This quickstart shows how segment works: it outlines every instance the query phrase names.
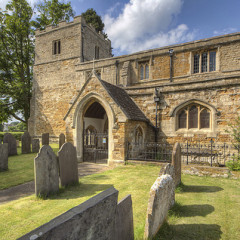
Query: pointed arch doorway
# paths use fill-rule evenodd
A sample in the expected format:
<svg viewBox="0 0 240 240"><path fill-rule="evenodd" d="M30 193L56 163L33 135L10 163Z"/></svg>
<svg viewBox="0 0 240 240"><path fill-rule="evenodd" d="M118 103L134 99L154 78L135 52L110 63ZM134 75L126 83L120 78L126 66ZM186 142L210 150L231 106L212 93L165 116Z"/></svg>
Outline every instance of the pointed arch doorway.
<svg viewBox="0 0 240 240"><path fill-rule="evenodd" d="M108 163L108 138L109 140L108 133L108 117L106 112L104 108L98 101L94 101L87 105L83 117L83 161L85 162L104 163Z"/></svg>

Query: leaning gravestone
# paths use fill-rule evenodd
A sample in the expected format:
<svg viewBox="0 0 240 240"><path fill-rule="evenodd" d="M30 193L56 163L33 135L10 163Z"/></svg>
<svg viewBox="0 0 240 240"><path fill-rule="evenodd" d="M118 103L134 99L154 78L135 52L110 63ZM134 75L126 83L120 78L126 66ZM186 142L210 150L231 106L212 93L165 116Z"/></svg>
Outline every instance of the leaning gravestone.
<svg viewBox="0 0 240 240"><path fill-rule="evenodd" d="M179 143L175 143L172 154L172 165L174 168L175 177L174 178L175 186L179 185L181 182L181 147Z"/></svg>
<svg viewBox="0 0 240 240"><path fill-rule="evenodd" d="M30 153L31 151L31 137L29 133L28 132L24 132L24 133L21 138L22 148L22 154Z"/></svg>
<svg viewBox="0 0 240 240"><path fill-rule="evenodd" d="M163 175L160 177L158 177L152 186L150 190L150 195L148 203L147 214L144 235L144 239L152 239L157 233L161 226L164 222L168 214L168 210L169 210L171 206L173 206L175 198L175 188L173 180L171 176L169 175Z"/></svg>
<svg viewBox="0 0 240 240"><path fill-rule="evenodd" d="M6 171L8 168L8 143L5 143L1 144L0 142L0 171Z"/></svg>
<svg viewBox="0 0 240 240"><path fill-rule="evenodd" d="M61 147L65 142L65 136L62 132L59 136L59 150Z"/></svg>
<svg viewBox="0 0 240 240"><path fill-rule="evenodd" d="M57 158L53 151L51 147L47 145L44 145L40 150L40 151L37 156L34 160L35 185L35 193L37 196L40 195L44 195L48 196L51 193L57 192L59 189L59 184L58 165Z"/></svg>
<svg viewBox="0 0 240 240"><path fill-rule="evenodd" d="M43 133L42 136L42 145L49 145L49 133Z"/></svg>
<svg viewBox="0 0 240 240"><path fill-rule="evenodd" d="M17 155L17 148L16 139L11 135L13 134L7 133L5 135L4 133L3 142L4 143L8 143L8 154L9 156L16 155Z"/></svg>
<svg viewBox="0 0 240 240"><path fill-rule="evenodd" d="M40 148L40 143L39 139L33 139L32 142L32 152L34 153L38 153Z"/></svg>
<svg viewBox="0 0 240 240"><path fill-rule="evenodd" d="M64 186L74 183L78 182L78 170L77 157L76 148L70 143L68 142L64 144L63 145L58 153L59 163L59 168L61 185Z"/></svg>

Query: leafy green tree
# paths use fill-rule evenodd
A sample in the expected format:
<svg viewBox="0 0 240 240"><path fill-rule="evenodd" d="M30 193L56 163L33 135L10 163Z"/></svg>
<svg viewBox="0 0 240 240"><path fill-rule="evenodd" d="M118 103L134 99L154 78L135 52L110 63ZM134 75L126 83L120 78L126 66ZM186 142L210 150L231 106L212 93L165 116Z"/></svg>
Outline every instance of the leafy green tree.
<svg viewBox="0 0 240 240"><path fill-rule="evenodd" d="M34 22L34 27L38 28L42 30L43 29L48 25L57 25L60 21L64 20L69 21L71 17L74 17L74 12L69 1L66 5L63 1L63 3L59 2L59 0L44 0L43 2L37 5L37 9L40 14L39 15Z"/></svg>
<svg viewBox="0 0 240 240"><path fill-rule="evenodd" d="M35 20L32 20L33 14L33 10L26 0L11 0L6 6L6 11L0 10L0 122L7 122L12 117L26 124L27 125L30 114L30 103L32 86L34 57L34 27L43 28L47 25L52 24L56 24L62 20L68 20L74 14L69 2L68 4L61 3L57 0L44 1L43 3L37 6L40 14Z"/></svg>
<svg viewBox="0 0 240 240"><path fill-rule="evenodd" d="M93 8L88 9L86 12L85 12L81 14L84 18L86 20L87 24L92 24L94 28L98 31L101 31L102 32L104 28L104 23L103 23L101 18L96 12ZM107 36L106 33L105 36Z"/></svg>
<svg viewBox="0 0 240 240"><path fill-rule="evenodd" d="M13 0L8 4L6 6L6 11L0 11L0 113L0 121L7 121L12 116L16 119L26 123L30 115L30 105L32 81L32 70L34 55L33 28L32 30L31 20L33 12L31 8L26 0Z"/></svg>

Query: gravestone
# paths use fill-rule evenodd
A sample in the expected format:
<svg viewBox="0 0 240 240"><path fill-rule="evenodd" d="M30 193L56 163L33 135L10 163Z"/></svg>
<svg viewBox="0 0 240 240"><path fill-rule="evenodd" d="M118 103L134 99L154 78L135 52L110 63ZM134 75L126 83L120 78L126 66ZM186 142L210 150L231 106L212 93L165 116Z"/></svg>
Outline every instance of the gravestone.
<svg viewBox="0 0 240 240"><path fill-rule="evenodd" d="M9 133L5 133L3 139L3 143L8 143L8 156L18 155L17 154L17 147L16 140L13 136L13 135Z"/></svg>
<svg viewBox="0 0 240 240"><path fill-rule="evenodd" d="M29 133L28 132L24 132L24 133L21 138L22 148L21 146L22 150L22 154L30 153L31 151L31 137Z"/></svg>
<svg viewBox="0 0 240 240"><path fill-rule="evenodd" d="M115 222L115 235L114 240L134 240L134 234L133 219L132 202L131 195L128 195L118 203L117 208Z"/></svg>
<svg viewBox="0 0 240 240"><path fill-rule="evenodd" d="M65 142L65 136L62 132L59 136L59 150Z"/></svg>
<svg viewBox="0 0 240 240"><path fill-rule="evenodd" d="M78 170L77 157L76 148L70 143L68 142L63 144L59 152L58 153L59 163L60 181L62 186L65 186L74 183L78 182Z"/></svg>
<svg viewBox="0 0 240 240"><path fill-rule="evenodd" d="M43 195L47 196L51 193L56 193L59 189L59 184L58 165L57 158L52 149L49 145L44 145L40 150L40 151L37 156L34 160L35 185L35 193L38 197L38 195Z"/></svg>
<svg viewBox="0 0 240 240"><path fill-rule="evenodd" d="M1 144L0 142L0 171L6 171L8 168L8 143L5 143Z"/></svg>
<svg viewBox="0 0 240 240"><path fill-rule="evenodd" d="M49 145L49 133L43 133L42 136L42 145Z"/></svg>
<svg viewBox="0 0 240 240"><path fill-rule="evenodd" d="M94 240L114 240L115 222L115 216L116 212L118 195L118 191L112 187L104 191L89 199L83 203L71 209L57 217L53 219L49 222L39 227L25 235L19 238L19 240L26 240L33 239L44 240L48 239L55 240L81 240L85 239Z"/></svg>
<svg viewBox="0 0 240 240"><path fill-rule="evenodd" d="M161 175L163 176L157 178L155 182L152 186L150 190L150 195L148 203L147 214L144 234L144 238L147 239L152 239L157 233L164 222L168 214L168 210L169 210L172 205L173 207L175 196L175 188L173 180L171 176L169 175Z"/></svg>
<svg viewBox="0 0 240 240"><path fill-rule="evenodd" d="M175 184L175 174L174 167L169 163L166 164L164 164L160 170L159 175L159 177L163 175L169 174L167 175L170 175L173 179Z"/></svg>
<svg viewBox="0 0 240 240"><path fill-rule="evenodd" d="M38 153L40 148L40 143L39 139L33 139L32 142L32 152L34 153Z"/></svg>
<svg viewBox="0 0 240 240"><path fill-rule="evenodd" d="M175 176L174 178L175 186L179 185L181 182L181 147L179 143L175 143L173 150L172 157L172 165L174 168Z"/></svg>
<svg viewBox="0 0 240 240"><path fill-rule="evenodd" d="M20 145L20 141L18 140L16 140L16 144L18 148Z"/></svg>

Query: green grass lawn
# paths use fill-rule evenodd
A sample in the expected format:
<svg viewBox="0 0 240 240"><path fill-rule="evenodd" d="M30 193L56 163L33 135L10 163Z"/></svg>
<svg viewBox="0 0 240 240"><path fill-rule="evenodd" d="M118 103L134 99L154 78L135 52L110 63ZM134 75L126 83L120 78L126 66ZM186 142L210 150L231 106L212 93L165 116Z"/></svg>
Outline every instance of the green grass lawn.
<svg viewBox="0 0 240 240"><path fill-rule="evenodd" d="M80 179L80 185L69 187L57 195L45 200L36 198L34 195L17 200L0 206L1 217L0 220L0 239L15 239L43 224L62 213L83 202L100 192L112 186L119 190L119 200L128 194L131 194L133 202L134 225L135 239L143 239L143 235L150 187L153 183L158 175L159 171L159 166L145 165L126 165L101 173L84 177ZM170 210L167 222L160 231L156 239L208 239L214 240L221 239L232 240L240 239L240 225L239 221L240 217L240 191L239 180L221 179L183 175L183 184L182 191L176 194L176 199L177 203L174 208Z"/></svg>
<svg viewBox="0 0 240 240"><path fill-rule="evenodd" d="M21 148L18 148L18 155L14 156L10 156L8 159L8 171L0 172L0 190L4 189L24 183L30 181L34 180L34 159L37 155L37 153L25 154L21 154ZM52 147L55 153L57 153L58 149L58 144L51 144L50 146Z"/></svg>

